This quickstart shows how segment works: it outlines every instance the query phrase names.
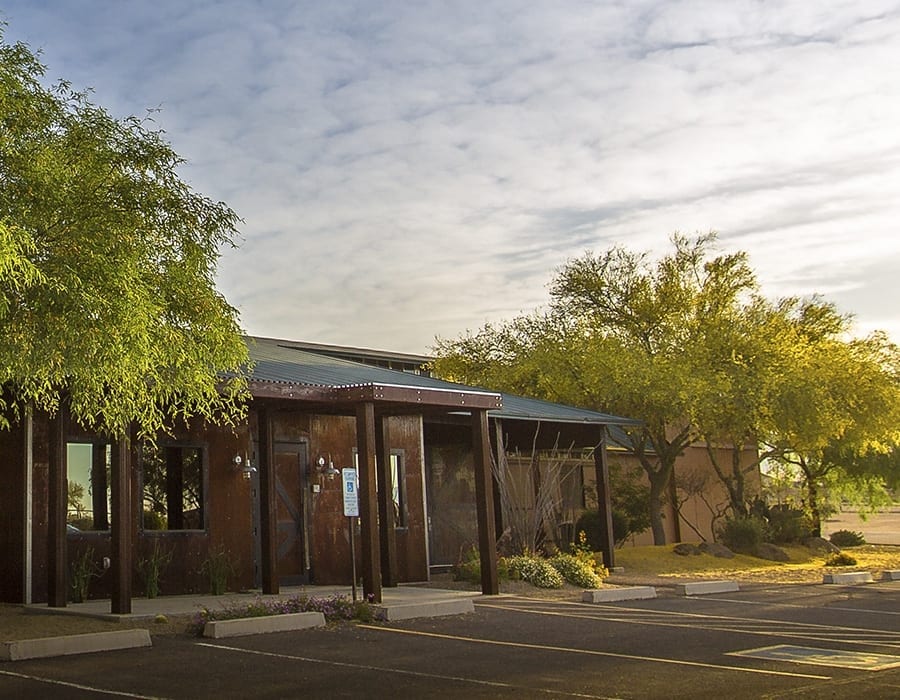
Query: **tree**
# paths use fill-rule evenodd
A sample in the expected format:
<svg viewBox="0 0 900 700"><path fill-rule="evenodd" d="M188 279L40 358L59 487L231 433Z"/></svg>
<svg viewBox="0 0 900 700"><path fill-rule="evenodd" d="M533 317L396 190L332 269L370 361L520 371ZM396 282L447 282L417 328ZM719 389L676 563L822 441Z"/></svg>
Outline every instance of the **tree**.
<svg viewBox="0 0 900 700"><path fill-rule="evenodd" d="M695 370L697 349L727 317L741 299L755 288L755 280L744 253L709 257L716 235L711 233L691 239L677 233L671 238L675 250L652 264L647 254L637 254L618 247L598 256L589 253L565 265L550 287L556 311L583 319L584 364L577 376L584 386L586 405L642 419L643 425L626 430L630 442L625 446L633 451L650 480L650 521L655 543L664 544L666 539L661 515L676 460L698 435L691 419L701 377Z"/></svg>
<svg viewBox="0 0 900 700"><path fill-rule="evenodd" d="M849 321L830 305L789 300L784 303L792 312L784 329L786 347L790 348L791 360L777 383L773 383L768 400L773 411L771 428L764 437L769 449L781 461L799 469L805 492L805 507L811 519L814 535L821 532L823 494L820 490L829 482L834 485L872 484L871 477L891 476L890 467L900 431L900 351L884 334L876 333L864 339L845 340Z"/></svg>
<svg viewBox="0 0 900 700"><path fill-rule="evenodd" d="M214 276L220 245L231 245L239 219L231 209L194 192L175 172L182 161L159 131L148 129L148 120L115 118L64 82L48 89L41 84L46 69L26 45L4 43L0 24L0 384L5 390L0 401L0 422L9 422L27 404L54 413L64 399L73 418L86 428L122 435L134 421L149 435L180 417L199 416L228 421L241 414L246 387L247 353L235 311L215 289Z"/></svg>
<svg viewBox="0 0 900 700"><path fill-rule="evenodd" d="M690 239L676 233L672 239L674 251L654 263L648 257L616 246L598 256L590 252L560 268L551 285L552 307L548 312L485 328L456 341L437 340L435 370L444 376L641 419L642 426L627 429L627 448L637 457L650 482L650 522L656 544L665 543L662 510L676 459L698 434L691 420L699 385L695 360L696 346L704 337L703 329L719 319L755 286L744 253L709 257L714 233Z"/></svg>

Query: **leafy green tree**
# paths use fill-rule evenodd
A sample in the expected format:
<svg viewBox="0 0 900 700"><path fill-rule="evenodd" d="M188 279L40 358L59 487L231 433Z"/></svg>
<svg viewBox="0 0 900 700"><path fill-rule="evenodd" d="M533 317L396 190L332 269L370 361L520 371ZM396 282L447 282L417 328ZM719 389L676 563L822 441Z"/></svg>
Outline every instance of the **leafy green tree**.
<svg viewBox="0 0 900 700"><path fill-rule="evenodd" d="M806 507L812 522L814 534L821 534L823 486L871 489L880 470L889 478L900 425L900 352L883 334L877 333L863 339L845 340L849 322L829 305L794 302L793 324L785 329L792 360L777 383L773 383L769 401L773 411L771 427L764 438L769 450L780 460L797 468L802 476Z"/></svg>
<svg viewBox="0 0 900 700"><path fill-rule="evenodd" d="M117 119L63 82L49 89L41 83L46 71L27 45L5 43L0 24L0 385L6 389L0 402L0 422L9 422L26 402L54 413L64 397L75 420L89 428L120 435L135 421L150 435L177 417L200 416L229 420L242 412L247 354L235 311L215 289L214 276L219 248L232 242L239 219L231 209L196 193L176 174L182 161L159 132L149 129L146 119Z"/></svg>
<svg viewBox="0 0 900 700"><path fill-rule="evenodd" d="M617 246L599 255L589 253L562 266L551 285L552 308L544 314L537 314L497 326L487 326L456 341L437 340L435 370L444 376L642 419L643 425L628 430L627 448L636 455L650 482L650 524L656 544L665 542L662 512L676 458L699 435L690 420L700 384L696 370L696 345L703 337L703 329L735 306L743 295L753 290L754 280L744 254L709 257L714 233L690 239L677 233L672 239L674 251L653 263L648 254L637 254Z"/></svg>
<svg viewBox="0 0 900 700"><path fill-rule="evenodd" d="M655 544L666 543L662 512L676 460L698 436L697 428L691 421L703 376L696 371L696 355L705 338L712 337L742 298L755 288L755 280L744 253L710 256L715 237L712 233L691 239L676 233L672 238L674 251L651 263L649 256L616 247L600 255L588 254L565 265L550 287L556 311L583 320L579 335L583 350L574 356L582 365L570 374L582 387L582 405L642 419L643 425L627 429L629 444L650 481L650 524Z"/></svg>

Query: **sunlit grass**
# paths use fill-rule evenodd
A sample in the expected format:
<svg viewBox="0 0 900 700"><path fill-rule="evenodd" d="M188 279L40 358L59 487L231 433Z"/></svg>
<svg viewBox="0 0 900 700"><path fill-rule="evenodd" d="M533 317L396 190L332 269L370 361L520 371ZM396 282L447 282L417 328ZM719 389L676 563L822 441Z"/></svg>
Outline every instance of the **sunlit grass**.
<svg viewBox="0 0 900 700"><path fill-rule="evenodd" d="M616 564L623 567L628 575L677 579L682 578L727 578L763 582L800 583L821 581L823 574L842 569L824 566L826 556L801 546L782 546L790 558L790 562L780 563L737 553L733 559L716 558L708 554L682 556L674 553L671 545L660 546L628 547L616 551ZM864 545L842 549L858 560L852 570L868 570L878 577L883 570L900 569L900 547L883 545Z"/></svg>

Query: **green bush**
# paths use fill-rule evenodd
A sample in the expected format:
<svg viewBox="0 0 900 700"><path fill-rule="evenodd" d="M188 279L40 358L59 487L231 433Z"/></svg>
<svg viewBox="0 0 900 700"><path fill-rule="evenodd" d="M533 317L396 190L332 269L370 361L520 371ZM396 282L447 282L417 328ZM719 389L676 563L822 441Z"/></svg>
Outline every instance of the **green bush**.
<svg viewBox="0 0 900 700"><path fill-rule="evenodd" d="M835 532L830 535L829 539L831 543L838 547L851 547L863 545L866 541L862 533L856 531L852 531L844 529Z"/></svg>
<svg viewBox="0 0 900 700"><path fill-rule="evenodd" d="M812 525L808 517L803 510L784 505L775 505L767 510L768 528L768 541L778 544L783 544L800 542L810 537L813 531Z"/></svg>
<svg viewBox="0 0 900 700"><path fill-rule="evenodd" d="M595 569L594 560L589 556L559 553L548 561L567 582L580 587L592 589L597 588L602 584L602 578Z"/></svg>
<svg viewBox="0 0 900 700"><path fill-rule="evenodd" d="M832 554L825 562L825 566L835 567L836 566L854 566L858 563L856 559L848 554L843 552Z"/></svg>
<svg viewBox="0 0 900 700"><path fill-rule="evenodd" d="M540 588L561 588L564 582L563 577L548 560L532 555L520 555L518 556L510 557L505 560L511 578L518 578Z"/></svg>
<svg viewBox="0 0 900 700"><path fill-rule="evenodd" d="M475 584L481 584L481 577L480 556L478 550L474 547L472 547L461 554L460 560L453 567L451 571L454 581L464 581ZM498 562L498 580L508 580L510 576L505 558L499 557Z"/></svg>
<svg viewBox="0 0 900 700"><path fill-rule="evenodd" d="M462 552L461 550L459 559L452 569L453 579L456 581L466 581L474 583L479 582L481 577L479 551L474 547L470 547Z"/></svg>
<svg viewBox="0 0 900 700"><path fill-rule="evenodd" d="M766 522L758 517L751 516L747 517L727 518L718 531L719 540L732 551L749 554L755 554L759 545L767 539L767 529Z"/></svg>

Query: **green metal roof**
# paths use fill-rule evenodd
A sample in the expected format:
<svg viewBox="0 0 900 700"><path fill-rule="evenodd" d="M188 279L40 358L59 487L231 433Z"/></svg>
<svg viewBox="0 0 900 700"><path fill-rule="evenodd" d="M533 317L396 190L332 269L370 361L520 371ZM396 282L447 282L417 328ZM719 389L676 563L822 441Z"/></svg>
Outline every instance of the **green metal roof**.
<svg viewBox="0 0 900 700"><path fill-rule="evenodd" d="M640 424L637 420L612 415L450 382L423 375L388 369L320 354L310 350L310 345L279 339L248 337L248 346L251 358L254 363L251 380L255 381L314 387L342 388L377 385L474 393L500 394L503 408L489 410L489 415L496 418L551 422L594 424L626 426Z"/></svg>

